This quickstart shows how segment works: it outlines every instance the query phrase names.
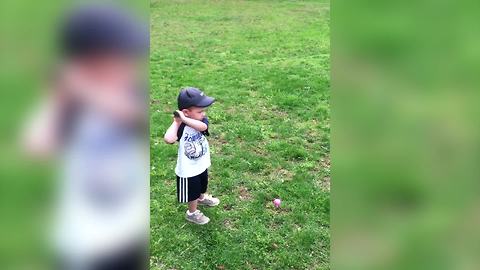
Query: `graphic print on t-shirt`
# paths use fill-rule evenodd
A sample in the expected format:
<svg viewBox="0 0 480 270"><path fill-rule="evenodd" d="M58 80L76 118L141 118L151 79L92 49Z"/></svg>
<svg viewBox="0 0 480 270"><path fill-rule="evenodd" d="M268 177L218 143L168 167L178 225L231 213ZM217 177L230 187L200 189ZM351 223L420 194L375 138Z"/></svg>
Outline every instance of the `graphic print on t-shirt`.
<svg viewBox="0 0 480 270"><path fill-rule="evenodd" d="M204 136L199 132L192 134L186 134L184 138L185 143L184 146L184 154L190 159L197 159L201 157L207 153L208 149L208 148L205 142L206 140Z"/></svg>

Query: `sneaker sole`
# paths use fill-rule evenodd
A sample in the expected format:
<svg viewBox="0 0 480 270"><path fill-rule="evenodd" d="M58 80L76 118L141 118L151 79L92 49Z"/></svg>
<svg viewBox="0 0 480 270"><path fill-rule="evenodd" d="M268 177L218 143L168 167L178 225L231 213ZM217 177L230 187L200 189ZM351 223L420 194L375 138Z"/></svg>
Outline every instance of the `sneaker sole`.
<svg viewBox="0 0 480 270"><path fill-rule="evenodd" d="M198 205L206 206L213 207L219 205L220 201L219 203L210 205L211 204L206 204L198 202Z"/></svg>
<svg viewBox="0 0 480 270"><path fill-rule="evenodd" d="M191 220L187 218L186 219L186 220L192 223L199 225L204 225L208 223L209 223L210 220L207 221L203 223L201 223Z"/></svg>

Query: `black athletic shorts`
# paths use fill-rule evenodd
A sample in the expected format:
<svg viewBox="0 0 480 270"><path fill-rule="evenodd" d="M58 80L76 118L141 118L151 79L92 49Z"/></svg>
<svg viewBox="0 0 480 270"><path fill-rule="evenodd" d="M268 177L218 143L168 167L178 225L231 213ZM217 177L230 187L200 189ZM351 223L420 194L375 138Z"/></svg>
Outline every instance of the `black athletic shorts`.
<svg viewBox="0 0 480 270"><path fill-rule="evenodd" d="M199 198L201 193L206 193L208 185L208 170L205 170L204 172L196 176L186 178L177 176L177 197L179 202L182 203L193 201Z"/></svg>
<svg viewBox="0 0 480 270"><path fill-rule="evenodd" d="M149 252L148 243L146 240L145 242L137 243L133 245L127 246L119 252L98 258L90 262L85 261L83 262L71 261L64 258L57 258L56 264L53 268L58 270L73 269L98 270L139 270L148 269L149 261Z"/></svg>

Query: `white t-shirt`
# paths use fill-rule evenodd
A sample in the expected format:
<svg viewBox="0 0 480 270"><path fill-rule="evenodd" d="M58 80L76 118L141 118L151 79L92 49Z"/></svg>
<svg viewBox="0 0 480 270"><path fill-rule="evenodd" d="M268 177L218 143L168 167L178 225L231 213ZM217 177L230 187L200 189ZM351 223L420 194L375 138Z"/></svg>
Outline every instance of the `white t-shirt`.
<svg viewBox="0 0 480 270"><path fill-rule="evenodd" d="M77 260L82 263L119 252L124 248L137 243L148 237L149 219L149 176L148 143L132 131L97 111L83 110L78 114L71 131L70 139L65 147L62 162L63 168L61 172L62 181L59 192L60 200L58 204L56 224L53 237L57 249L66 260Z"/></svg>
<svg viewBox="0 0 480 270"><path fill-rule="evenodd" d="M180 177L192 177L200 174L210 167L211 163L209 145L206 138L209 134L208 129L203 132L198 131L191 127L182 123L179 128L177 134L179 145L177 162L175 170L176 175ZM202 121L208 126L208 119L204 118Z"/></svg>

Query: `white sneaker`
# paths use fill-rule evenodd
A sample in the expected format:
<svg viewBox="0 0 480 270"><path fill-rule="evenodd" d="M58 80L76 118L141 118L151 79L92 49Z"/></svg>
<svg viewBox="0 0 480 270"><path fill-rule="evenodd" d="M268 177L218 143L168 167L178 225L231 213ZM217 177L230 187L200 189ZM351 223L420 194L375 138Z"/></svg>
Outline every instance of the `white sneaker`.
<svg viewBox="0 0 480 270"><path fill-rule="evenodd" d="M198 210L197 210L191 214L190 215L188 209L186 215L186 220L196 224L202 225L206 224L211 220L203 214L203 213Z"/></svg>
<svg viewBox="0 0 480 270"><path fill-rule="evenodd" d="M200 205L211 206L209 207L217 206L220 202L221 201L217 198L213 197L210 195L206 194L205 196L204 194L204 199L202 200L198 199L198 204Z"/></svg>

